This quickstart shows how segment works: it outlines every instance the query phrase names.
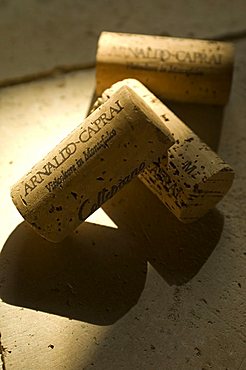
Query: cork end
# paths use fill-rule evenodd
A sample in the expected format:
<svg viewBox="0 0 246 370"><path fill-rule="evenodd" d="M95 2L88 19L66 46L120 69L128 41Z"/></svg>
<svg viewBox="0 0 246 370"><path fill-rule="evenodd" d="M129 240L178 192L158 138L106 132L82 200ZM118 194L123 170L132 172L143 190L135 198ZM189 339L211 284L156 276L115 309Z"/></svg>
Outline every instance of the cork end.
<svg viewBox="0 0 246 370"><path fill-rule="evenodd" d="M201 218L218 204L224 197L228 192L232 186L235 174L232 168L228 164L220 170L206 181L197 185L196 190L197 195L194 199L190 200L188 199L185 207L182 208L177 216L181 222L186 223L190 223L195 221Z"/></svg>

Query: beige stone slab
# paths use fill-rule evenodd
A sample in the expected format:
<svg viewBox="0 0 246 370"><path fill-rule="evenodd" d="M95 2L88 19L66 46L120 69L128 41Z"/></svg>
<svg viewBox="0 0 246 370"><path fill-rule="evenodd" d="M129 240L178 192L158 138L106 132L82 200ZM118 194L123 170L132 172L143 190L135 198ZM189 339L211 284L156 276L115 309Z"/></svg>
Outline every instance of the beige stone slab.
<svg viewBox="0 0 246 370"><path fill-rule="evenodd" d="M174 218L141 182L135 180L109 201L104 210L118 228L84 223L72 237L55 246L39 237L21 220L9 196L9 188L24 172L76 126L86 114L94 87L94 74L81 73L1 90L0 128L1 164L0 238L2 251L0 255L0 328L6 370L18 370L69 369L78 370L153 369L184 370L205 369L232 370L245 368L245 345L246 341L245 322L245 238L246 201L245 186L245 116L245 70L246 42L240 42L237 46L234 82L230 102L223 113L223 122L215 127L208 118L214 115L221 117L216 110L177 106L174 112L208 143L218 147L218 154L232 165L236 173L235 181L228 195L216 210L194 224L184 225ZM29 147L34 138L39 141L39 145ZM217 12L218 22L224 19L223 13ZM232 21L236 14L229 4ZM211 25L210 12L205 23Z"/></svg>

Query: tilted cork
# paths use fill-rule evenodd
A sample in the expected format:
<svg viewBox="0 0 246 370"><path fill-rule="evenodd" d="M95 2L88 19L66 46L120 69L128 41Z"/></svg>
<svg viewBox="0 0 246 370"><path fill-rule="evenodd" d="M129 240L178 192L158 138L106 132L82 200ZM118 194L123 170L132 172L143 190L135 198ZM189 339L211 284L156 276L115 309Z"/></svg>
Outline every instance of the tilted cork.
<svg viewBox="0 0 246 370"><path fill-rule="evenodd" d="M160 118L162 122L170 131L175 140L175 144L169 148L166 158L155 161L139 175L140 180L160 199L179 220L186 223L194 221L198 219L206 213L220 201L231 187L234 177L234 173L231 167L226 163L193 132L169 109L139 81L132 79L126 79L115 84L104 92L94 105L94 109L105 101L119 89L123 86L128 86L145 99L146 103L153 109Z"/></svg>
<svg viewBox="0 0 246 370"><path fill-rule="evenodd" d="M229 97L233 71L234 49L232 43L213 41L158 36L108 32L102 32L98 42L96 71L97 89L97 95L100 96L106 88L108 88L115 82L128 78L138 79L157 96L161 99L165 99L186 102L192 102L224 105L227 102Z"/></svg>
<svg viewBox="0 0 246 370"><path fill-rule="evenodd" d="M153 161L161 161L166 154L167 150L174 141L169 131L158 116L139 95L128 86L124 86L112 94L111 98L84 120L83 124L80 125L59 144L42 160L38 163L22 178L12 187L11 194L14 204L27 222L41 235L48 240L57 242L63 239L106 201L112 197L125 185L141 172Z"/></svg>

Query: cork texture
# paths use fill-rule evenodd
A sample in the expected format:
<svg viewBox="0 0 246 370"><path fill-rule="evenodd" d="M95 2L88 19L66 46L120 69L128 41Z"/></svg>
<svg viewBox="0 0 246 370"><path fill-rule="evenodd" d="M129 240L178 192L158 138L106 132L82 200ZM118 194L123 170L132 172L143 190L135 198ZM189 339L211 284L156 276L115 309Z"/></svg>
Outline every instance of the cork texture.
<svg viewBox="0 0 246 370"><path fill-rule="evenodd" d="M13 187L11 193L13 201L22 215L34 228L41 235L48 240L57 242L63 239L106 201L114 196L123 186L127 184L150 164L154 160L162 160L170 146L174 142L171 135L158 116L137 93L127 86L123 86L106 102L93 113L57 146Z"/></svg>
<svg viewBox="0 0 246 370"><path fill-rule="evenodd" d="M206 103L223 105L228 101L231 85L233 69L234 53L234 48L231 43L225 42L211 41L157 36L107 32L102 32L98 42L96 73L97 83L97 95L101 95L103 91L117 81L128 78L134 78L140 81L161 99L165 99L186 102Z"/></svg>
<svg viewBox="0 0 246 370"><path fill-rule="evenodd" d="M146 88L143 84L136 80L132 79L126 79L115 84L104 92L101 98L95 103L94 108L100 105L122 86L129 86L145 99L146 103L157 113L165 126L168 127L172 135L175 140L175 144L169 148L166 158L154 162L139 175L140 180L161 200L178 219L185 223L192 222L200 218L218 203L224 196L230 188L234 177L234 173L231 167L226 163L213 151L169 109Z"/></svg>

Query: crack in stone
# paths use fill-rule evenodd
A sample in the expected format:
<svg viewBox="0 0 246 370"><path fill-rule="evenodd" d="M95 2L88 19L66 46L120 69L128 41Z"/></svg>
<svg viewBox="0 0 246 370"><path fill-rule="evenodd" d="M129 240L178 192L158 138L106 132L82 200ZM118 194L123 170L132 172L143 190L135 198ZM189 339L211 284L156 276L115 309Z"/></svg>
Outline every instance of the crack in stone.
<svg viewBox="0 0 246 370"><path fill-rule="evenodd" d="M1 370L6 370L5 355L5 348L3 347L1 337L2 339L1 332L0 335L0 355L1 365L0 363L1 367Z"/></svg>
<svg viewBox="0 0 246 370"><path fill-rule="evenodd" d="M28 75L17 77L15 77L7 79L0 81L0 87L7 87L20 84L32 82L39 80L45 79L46 78L50 78L54 77L68 73L79 71L86 69L90 69L95 67L95 63L90 62L92 63L87 63L71 65L67 66L66 65L62 66L57 66L49 70L47 70Z"/></svg>

